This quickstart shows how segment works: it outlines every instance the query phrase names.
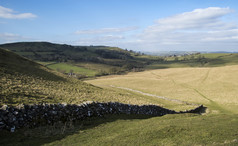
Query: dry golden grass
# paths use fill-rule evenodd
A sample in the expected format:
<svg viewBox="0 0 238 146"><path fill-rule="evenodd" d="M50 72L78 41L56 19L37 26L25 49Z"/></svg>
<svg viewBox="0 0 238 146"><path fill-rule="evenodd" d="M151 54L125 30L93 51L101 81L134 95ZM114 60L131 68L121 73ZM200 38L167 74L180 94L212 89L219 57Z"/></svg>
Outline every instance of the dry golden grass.
<svg viewBox="0 0 238 146"><path fill-rule="evenodd" d="M113 85L119 87L124 87L148 93L157 95L189 102L192 103L203 104L209 107L214 111L223 112L233 112L238 113L238 73L238 65L233 65L235 66L231 66L208 68L177 68L156 70L148 71L137 73L130 73L127 75L121 75L106 77L101 77L97 79L88 81L87 82L94 85L103 87ZM174 103L175 106L178 103Z"/></svg>

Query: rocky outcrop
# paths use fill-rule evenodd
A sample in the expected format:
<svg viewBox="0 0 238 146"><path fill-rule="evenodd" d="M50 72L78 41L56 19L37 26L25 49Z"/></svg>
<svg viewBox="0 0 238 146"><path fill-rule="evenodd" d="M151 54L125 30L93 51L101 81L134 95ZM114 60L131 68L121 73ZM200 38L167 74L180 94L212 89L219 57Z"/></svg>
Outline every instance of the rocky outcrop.
<svg viewBox="0 0 238 146"><path fill-rule="evenodd" d="M103 103L95 102L89 102L78 105L72 104L49 104L27 105L21 105L14 107L5 105L1 107L0 112L0 129L6 129L14 132L16 128L27 127L33 127L41 125L52 124L56 122L63 121L61 122L71 121L82 120L87 117L99 117L108 114L139 114L143 115L162 116L166 114L187 113L200 113L203 106L197 108L189 111L181 112L177 112L154 105L140 105L142 106L136 105L125 104L114 102Z"/></svg>

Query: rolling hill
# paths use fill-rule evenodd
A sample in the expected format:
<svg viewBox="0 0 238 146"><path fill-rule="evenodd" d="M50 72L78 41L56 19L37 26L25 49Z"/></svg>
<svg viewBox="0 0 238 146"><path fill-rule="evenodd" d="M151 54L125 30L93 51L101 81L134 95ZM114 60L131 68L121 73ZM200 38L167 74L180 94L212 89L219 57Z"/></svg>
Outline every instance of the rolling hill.
<svg viewBox="0 0 238 146"><path fill-rule="evenodd" d="M124 74L130 72L136 72L145 70L158 69L172 68L191 67L211 67L229 65L233 65L238 64L238 53L206 53L202 54L197 52L186 54L171 56L156 56L146 55L142 53L135 52L131 50L130 51L121 49L117 47L101 46L75 46L63 44L57 44L46 42L20 42L16 43L3 44L0 47L5 49L10 50L22 56L35 61L49 68L62 73L75 73L78 79L92 77L115 74Z"/></svg>
<svg viewBox="0 0 238 146"><path fill-rule="evenodd" d="M29 52L19 51L11 52L16 46L10 49L11 45L0 50L0 83L1 87L0 98L0 105L36 104L39 103L60 103L79 104L86 101L113 102L119 102L131 104L154 104L178 111L190 109L196 104L203 104L208 108L206 113L202 115L192 114L187 114L167 115L160 117L154 117L142 115L108 115L100 118L96 117L87 119L73 123L62 123L34 128L26 128L20 129L13 133L6 131L0 131L1 138L0 145L106 145L114 144L119 145L237 145L238 141L237 88L237 54L201 54L192 56L170 57L161 62L153 62L156 58L144 66L149 70L142 72L135 72L124 75L114 75L105 77L101 77L94 80L82 81L56 71L58 65L65 69L71 70L72 66L92 70L114 67L112 64L100 63L82 60L78 61L74 60L68 60L65 62L35 60L41 63L34 62L35 58L31 58L32 54ZM117 61L139 61L149 61L151 56L136 56L130 55L134 58L120 59L99 58L110 62ZM165 69L151 70L153 68L163 68ZM52 50L57 45L53 44ZM202 61L208 61L202 65ZM107 47L106 51L111 50ZM29 57L25 54L31 54ZM64 54L64 50L60 53Z"/></svg>
<svg viewBox="0 0 238 146"><path fill-rule="evenodd" d="M10 50L22 56L27 58L38 62L43 64L50 68L66 73L69 73L71 70L77 74L91 76L113 74L117 74L132 70L132 69L137 70L141 70L144 66L148 64L152 61L156 61L155 60L160 57L154 57L153 59L149 58L141 58L137 56L143 56L139 53L131 51L124 50L116 47L100 46L74 46L63 44L55 44L47 42L20 42L18 43L2 44L0 47L6 49Z"/></svg>
<svg viewBox="0 0 238 146"><path fill-rule="evenodd" d="M142 96L138 97L135 95L130 95L119 92L121 91L103 89L86 83L76 79L49 69L42 65L34 62L26 58L24 58L10 51L0 49L0 82L1 86L0 99L0 105L6 104L9 105L27 104L46 103L62 103L62 102L78 104L87 101L102 101L100 102L116 101L124 103L133 103L138 104L153 103L153 98L145 98Z"/></svg>

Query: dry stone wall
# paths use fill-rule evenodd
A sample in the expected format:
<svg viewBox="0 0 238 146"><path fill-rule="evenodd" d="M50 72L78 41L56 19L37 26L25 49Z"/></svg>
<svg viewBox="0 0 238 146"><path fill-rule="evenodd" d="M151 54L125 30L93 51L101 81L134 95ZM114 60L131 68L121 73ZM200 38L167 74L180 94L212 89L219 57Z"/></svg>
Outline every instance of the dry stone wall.
<svg viewBox="0 0 238 146"><path fill-rule="evenodd" d="M116 102L101 103L97 102L88 102L79 105L71 104L47 104L29 105L9 106L5 105L0 108L0 129L6 129L14 132L16 128L27 127L35 127L41 125L52 124L59 121L63 122L81 120L85 119L87 117L99 117L108 114L139 114L143 115L162 116L166 114L190 113L200 113L204 107L202 105L195 109L188 111L181 112L177 112L172 110L166 109L162 107L154 105L140 105L142 106L136 105L124 104Z"/></svg>

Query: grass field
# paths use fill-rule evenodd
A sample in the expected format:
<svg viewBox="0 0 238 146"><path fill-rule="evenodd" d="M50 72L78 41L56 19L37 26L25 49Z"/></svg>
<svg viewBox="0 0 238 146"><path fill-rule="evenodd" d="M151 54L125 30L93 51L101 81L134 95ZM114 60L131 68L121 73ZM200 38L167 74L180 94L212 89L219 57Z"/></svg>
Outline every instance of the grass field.
<svg viewBox="0 0 238 146"><path fill-rule="evenodd" d="M203 104L208 108L206 113L202 115L192 114L167 115L160 117L156 117L132 115L110 115L99 118L90 118L84 121L80 121L70 126L70 124L66 127L64 132L62 132L63 125L44 126L32 129L22 129L14 133L4 132L0 134L0 136L4 139L0 140L0 144L6 145L6 140L10 141L14 144L31 145L121 145L234 145L238 145L238 99L237 95L238 83L236 75L238 72L238 65L230 66L210 68L176 68L148 71L137 73L131 73L127 75L120 75L109 76L87 81L88 82L101 87L108 91L120 93L134 98L131 102L135 103L140 100L160 104L165 107L178 110L192 108L188 105L143 95L139 93L115 87L123 87L146 93L163 96L168 98L181 100L191 103Z"/></svg>
<svg viewBox="0 0 238 146"><path fill-rule="evenodd" d="M132 115L120 115L106 116L102 118L92 118L78 123L72 126L67 127L64 133L61 135L62 125L49 126L32 129L23 129L14 133L5 132L0 134L1 138L0 143L6 145L6 137L9 141L9 136L10 138L11 144L32 145L105 145L229 145L234 146L238 144L238 124L237 126L238 119L238 115L227 115L223 114L219 115L205 115L201 116L192 114L185 114L181 115L166 115L162 117L155 117Z"/></svg>
<svg viewBox="0 0 238 146"><path fill-rule="evenodd" d="M64 73L69 73L72 69L73 73L84 75L86 75L90 77L91 76L95 76L96 73L98 73L94 70L89 69L73 65L74 64L62 63L54 63L56 64L45 65L49 68L55 70L61 70L66 72Z"/></svg>
<svg viewBox="0 0 238 146"><path fill-rule="evenodd" d="M178 59L176 62L175 57L168 57L164 60L167 60L162 62L157 63L153 63L147 66L146 65L146 69L158 69L175 68L194 67L215 67L229 65L237 65L238 63L238 53L204 53L206 54L201 54L185 56L178 57Z"/></svg>
<svg viewBox="0 0 238 146"><path fill-rule="evenodd" d="M213 110L218 112L233 112L238 113L238 79L236 75L238 74L238 65L233 65L235 66L230 66L210 68L177 68L157 70L148 71L137 73L131 73L127 75L122 76L102 77L95 80L88 81L88 82L97 86L104 87L109 87L112 85L119 87L124 87L129 88L147 93L153 94L179 100L190 102L190 103L203 104Z"/></svg>
<svg viewBox="0 0 238 146"><path fill-rule="evenodd" d="M6 51L0 49L0 82L1 86L0 99L0 104L16 105L20 103L29 104L46 102L51 103L65 102L75 104L81 103L88 100L104 102L113 101L132 104L154 104L178 111L194 108L197 105L191 105L184 102L178 102L161 99L154 96L159 96L195 104L203 104L207 107L207 111L204 115L190 114L167 115L160 117L154 117L139 115L109 115L98 118L91 118L75 123L62 123L34 128L26 128L17 130L13 133L6 131L0 131L0 145L238 145L238 80L237 76L238 72L238 65L216 67L190 68L186 67L180 68L172 68L130 73L126 75L115 75L102 77L84 82L72 78L68 78L62 74L50 70L41 65L21 57L13 53ZM229 57L235 64L236 58L232 55L228 56L212 56L215 58L225 58Z"/></svg>

